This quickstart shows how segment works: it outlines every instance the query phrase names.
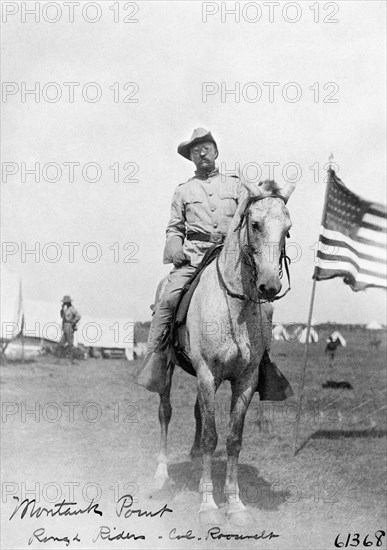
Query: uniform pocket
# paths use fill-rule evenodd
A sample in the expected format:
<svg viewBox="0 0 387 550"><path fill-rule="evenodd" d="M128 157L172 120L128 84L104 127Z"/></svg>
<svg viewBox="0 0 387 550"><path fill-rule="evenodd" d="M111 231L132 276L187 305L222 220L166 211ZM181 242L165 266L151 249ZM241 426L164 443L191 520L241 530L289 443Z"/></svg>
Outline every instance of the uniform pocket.
<svg viewBox="0 0 387 550"><path fill-rule="evenodd" d="M219 194L221 201L221 208L224 215L231 217L233 217L236 211L237 207L237 202L238 198L237 194L230 192L223 192Z"/></svg>
<svg viewBox="0 0 387 550"><path fill-rule="evenodd" d="M185 203L185 207L186 219L188 223L194 223L201 220L203 216L202 212L203 210L203 200L199 198L190 197L192 198L187 199Z"/></svg>

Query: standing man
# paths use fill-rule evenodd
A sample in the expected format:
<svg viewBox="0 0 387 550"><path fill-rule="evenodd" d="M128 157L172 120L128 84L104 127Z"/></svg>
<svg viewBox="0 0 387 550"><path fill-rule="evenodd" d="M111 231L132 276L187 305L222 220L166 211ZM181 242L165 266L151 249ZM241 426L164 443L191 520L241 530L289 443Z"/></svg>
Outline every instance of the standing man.
<svg viewBox="0 0 387 550"><path fill-rule="evenodd" d="M223 242L237 207L240 185L236 177L230 177L220 174L214 162L218 156L217 144L210 131L198 127L189 140L180 144L177 149L178 153L195 164L196 170L194 176L177 187L173 195L170 220L166 232L166 243L164 251L164 263L173 263L174 267L171 272L162 297L155 310L150 329L145 360L140 371L136 377L136 382L153 392L163 393L165 387L167 368L167 354L159 348L160 341L172 318L173 311L182 288L201 261L206 251L215 244L219 244Z"/></svg>
<svg viewBox="0 0 387 550"><path fill-rule="evenodd" d="M65 295L62 301L62 307L60 313L62 320L62 329L63 331L61 339L57 347L62 350L67 344L67 348L72 356L73 350L74 332L75 332L77 324L81 318L81 316L72 304L71 296Z"/></svg>

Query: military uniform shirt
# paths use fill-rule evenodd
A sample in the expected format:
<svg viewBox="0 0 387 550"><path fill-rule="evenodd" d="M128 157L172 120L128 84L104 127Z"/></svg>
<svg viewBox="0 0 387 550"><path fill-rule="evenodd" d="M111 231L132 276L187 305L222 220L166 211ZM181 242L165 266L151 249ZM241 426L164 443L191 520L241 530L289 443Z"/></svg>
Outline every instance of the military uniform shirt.
<svg viewBox="0 0 387 550"><path fill-rule="evenodd" d="M180 236L184 244L184 251L191 259L191 265L196 266L200 263L207 249L213 246L214 242L206 242L194 240L187 240L187 232L208 234L215 238L220 235L226 235L229 226L237 208L240 185L238 179L220 174L218 168L203 178L196 173L194 177L177 187L173 196L171 211L171 217L166 230L167 242L171 237ZM165 257L163 263L171 263L172 257Z"/></svg>

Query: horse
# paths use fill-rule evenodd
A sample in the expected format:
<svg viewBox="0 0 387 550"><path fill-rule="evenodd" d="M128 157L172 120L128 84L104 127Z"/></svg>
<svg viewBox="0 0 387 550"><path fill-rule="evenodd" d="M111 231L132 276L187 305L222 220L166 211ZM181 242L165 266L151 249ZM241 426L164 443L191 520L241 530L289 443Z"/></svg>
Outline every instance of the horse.
<svg viewBox="0 0 387 550"><path fill-rule="evenodd" d="M229 429L227 440L227 467L224 491L228 502L227 517L235 525L246 525L252 520L239 496L238 475L238 460L241 449L245 416L259 381L259 365L265 349L270 346L271 334L270 302L277 298L281 289L281 261L286 237L291 226L291 221L286 204L296 185L289 182L281 187L273 181L267 180L258 184L242 181L244 188L219 256L204 271L190 303L186 321L186 349L196 373L198 393L194 411L196 423L195 435L190 454L193 461L202 458L202 472L199 487L201 501L199 515L201 524L222 524L223 517L214 500L211 473L212 456L217 445L217 435L215 421L215 394L221 383L226 380L230 381L232 390ZM168 481L167 434L172 412L170 400L171 383L175 364L172 353L165 392L160 394L159 415L161 434L160 449L157 459L157 467L154 480L159 489Z"/></svg>

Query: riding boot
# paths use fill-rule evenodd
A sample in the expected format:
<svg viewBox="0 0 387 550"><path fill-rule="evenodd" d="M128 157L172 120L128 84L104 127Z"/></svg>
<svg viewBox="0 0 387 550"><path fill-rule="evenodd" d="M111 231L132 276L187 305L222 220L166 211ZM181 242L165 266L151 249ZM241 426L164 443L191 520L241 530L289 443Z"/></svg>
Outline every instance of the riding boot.
<svg viewBox="0 0 387 550"><path fill-rule="evenodd" d="M144 361L139 371L135 377L134 381L138 384L144 387L149 391L161 394L165 391L168 366L168 361L167 354L163 351L151 351L146 354Z"/></svg>
<svg viewBox="0 0 387 550"><path fill-rule="evenodd" d="M294 394L292 387L286 378L277 367L275 363L271 361L268 351L266 349L259 365L259 377L258 386L256 390L259 394L261 401L283 401Z"/></svg>
<svg viewBox="0 0 387 550"><path fill-rule="evenodd" d="M149 390L160 394L164 392L166 384L166 380L168 368L168 361L167 354L165 350L165 346L161 346L163 350L160 350L160 344L163 339L172 315L169 309L163 304L159 304L154 313L149 332L147 346L147 352L144 360L136 374L134 376L133 381Z"/></svg>
<svg viewBox="0 0 387 550"><path fill-rule="evenodd" d="M170 273L167 284L160 300L154 308L154 313L150 328L147 345L147 353L144 361L139 370L134 377L134 382L144 387L152 392L163 393L165 389L168 370L168 363L167 352L164 350L169 347L166 338L166 333L172 319L173 312L182 288L189 278L195 271L195 267L190 265L186 265L177 269L176 268Z"/></svg>

